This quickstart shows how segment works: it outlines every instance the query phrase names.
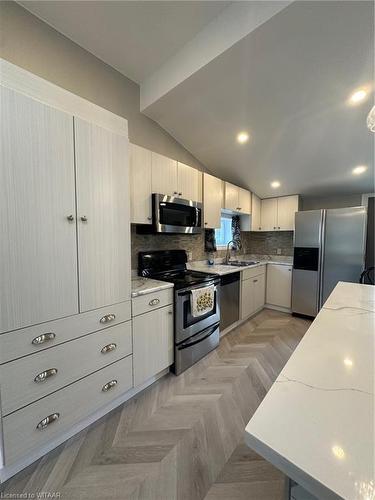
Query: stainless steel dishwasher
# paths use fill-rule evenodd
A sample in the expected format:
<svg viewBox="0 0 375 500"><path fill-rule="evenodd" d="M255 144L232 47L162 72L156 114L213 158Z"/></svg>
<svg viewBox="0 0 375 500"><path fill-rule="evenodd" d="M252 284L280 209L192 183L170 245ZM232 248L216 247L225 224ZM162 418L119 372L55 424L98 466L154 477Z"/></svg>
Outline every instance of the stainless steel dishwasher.
<svg viewBox="0 0 375 500"><path fill-rule="evenodd" d="M220 308L221 313L220 324L220 331L224 330L234 323L239 320L239 309L240 287L240 272L233 273L221 276L220 287L221 288L220 295Z"/></svg>

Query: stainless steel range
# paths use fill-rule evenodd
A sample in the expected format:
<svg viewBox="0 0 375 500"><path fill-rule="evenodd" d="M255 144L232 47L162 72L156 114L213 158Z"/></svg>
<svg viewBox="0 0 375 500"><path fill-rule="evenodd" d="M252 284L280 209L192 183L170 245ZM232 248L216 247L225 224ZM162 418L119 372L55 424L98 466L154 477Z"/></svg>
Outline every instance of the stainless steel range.
<svg viewBox="0 0 375 500"><path fill-rule="evenodd" d="M203 357L209 352L219 345L220 303L220 278L216 275L186 269L187 256L185 250L171 250L167 251L139 252L138 272L142 276L174 283L174 324L175 358L173 370L176 375L181 373ZM191 292L195 289L199 289L214 286L214 301L212 310L198 317L194 316L191 307Z"/></svg>

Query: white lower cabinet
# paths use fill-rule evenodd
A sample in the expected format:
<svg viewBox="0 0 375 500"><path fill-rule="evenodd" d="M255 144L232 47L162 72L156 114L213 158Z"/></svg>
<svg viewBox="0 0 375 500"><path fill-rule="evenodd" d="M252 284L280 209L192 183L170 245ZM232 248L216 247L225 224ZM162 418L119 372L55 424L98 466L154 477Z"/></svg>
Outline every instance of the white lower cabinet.
<svg viewBox="0 0 375 500"><path fill-rule="evenodd" d="M290 309L291 307L291 296L292 274L292 265L274 264L267 264L267 287L266 300L267 304L279 307Z"/></svg>
<svg viewBox="0 0 375 500"><path fill-rule="evenodd" d="M107 404L120 395L125 393L133 387L132 376L132 356L130 355L84 378L65 388L51 394L45 398L7 416L2 419L3 429L4 451L5 465L10 465L52 441L67 432L74 425Z"/></svg>
<svg viewBox="0 0 375 500"><path fill-rule="evenodd" d="M252 315L263 307L265 303L265 266L247 270L242 273L241 292L241 319L245 319Z"/></svg>
<svg viewBox="0 0 375 500"><path fill-rule="evenodd" d="M26 357L4 364L0 366L1 394L2 414L6 415L76 381L81 378L132 353L131 320L124 323L93 333Z"/></svg>
<svg viewBox="0 0 375 500"><path fill-rule="evenodd" d="M173 313L173 304L140 315L133 318L133 339L134 373L134 385L138 386L172 364L174 359L174 349L173 332L174 328Z"/></svg>

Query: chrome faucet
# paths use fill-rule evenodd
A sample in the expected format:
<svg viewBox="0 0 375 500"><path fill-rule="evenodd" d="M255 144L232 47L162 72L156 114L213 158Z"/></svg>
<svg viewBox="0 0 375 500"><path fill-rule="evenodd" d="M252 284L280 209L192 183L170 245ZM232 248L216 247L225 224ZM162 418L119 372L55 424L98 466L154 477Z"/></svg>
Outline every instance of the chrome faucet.
<svg viewBox="0 0 375 500"><path fill-rule="evenodd" d="M242 243L240 239L236 240L232 240L228 242L226 250L226 254L224 262L224 264L228 265L230 260L230 251L229 247L232 243L235 245L236 249L236 251L241 249L242 247Z"/></svg>

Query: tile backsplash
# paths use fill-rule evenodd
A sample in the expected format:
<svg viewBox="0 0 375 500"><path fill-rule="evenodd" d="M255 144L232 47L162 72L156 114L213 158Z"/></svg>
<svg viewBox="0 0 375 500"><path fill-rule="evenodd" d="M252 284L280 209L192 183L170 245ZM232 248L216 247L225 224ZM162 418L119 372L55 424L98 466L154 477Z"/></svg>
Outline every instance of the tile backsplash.
<svg viewBox="0 0 375 500"><path fill-rule="evenodd" d="M190 235L178 235L156 234L149 235L137 234L135 225L131 225L131 255L132 269L138 268L138 253L142 251L180 249L186 250L191 261L202 260L207 259L207 254L204 250L204 234ZM282 231L278 232L242 232L241 237L243 245L242 251L238 254L278 255L287 256L293 256L293 231ZM219 250L214 257L224 257L226 250ZM276 253L279 248L281 253Z"/></svg>

